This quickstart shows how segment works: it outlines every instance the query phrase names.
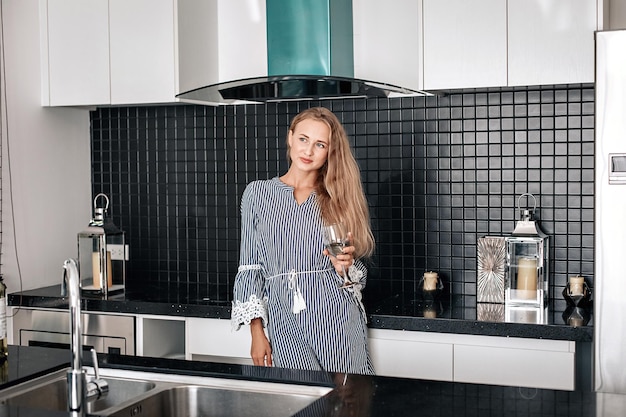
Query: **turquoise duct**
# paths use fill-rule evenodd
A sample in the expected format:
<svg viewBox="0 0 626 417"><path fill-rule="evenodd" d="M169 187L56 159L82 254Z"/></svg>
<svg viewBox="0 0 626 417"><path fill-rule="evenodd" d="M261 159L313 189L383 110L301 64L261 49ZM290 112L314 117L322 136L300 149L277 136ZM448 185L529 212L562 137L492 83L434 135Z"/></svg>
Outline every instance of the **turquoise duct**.
<svg viewBox="0 0 626 417"><path fill-rule="evenodd" d="M349 77L354 77L352 4L352 0L266 0L267 29L268 76L287 75L311 75Z"/></svg>

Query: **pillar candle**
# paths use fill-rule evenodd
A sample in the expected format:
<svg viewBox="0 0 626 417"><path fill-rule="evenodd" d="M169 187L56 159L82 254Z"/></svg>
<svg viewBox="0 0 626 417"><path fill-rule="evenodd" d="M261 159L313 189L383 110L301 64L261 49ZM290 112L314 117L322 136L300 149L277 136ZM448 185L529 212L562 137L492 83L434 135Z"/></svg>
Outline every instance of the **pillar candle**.
<svg viewBox="0 0 626 417"><path fill-rule="evenodd" d="M570 277L569 281L570 287L570 291L571 295L579 295L579 296L584 294L584 277L580 276L572 276L574 277Z"/></svg>
<svg viewBox="0 0 626 417"><path fill-rule="evenodd" d="M533 292L537 291L537 259L533 258L518 258L517 290L532 291L533 293L522 293L522 296L527 296L527 298L533 298L537 295Z"/></svg>
<svg viewBox="0 0 626 417"><path fill-rule="evenodd" d="M432 291L437 289L438 274L435 272L430 271L432 272L428 272L424 273L424 284L423 289L426 291Z"/></svg>
<svg viewBox="0 0 626 417"><path fill-rule="evenodd" d="M92 252L92 263L93 281L93 285L95 289L101 289L100 270L100 256L99 252ZM109 289L112 285L112 273L111 252L107 250L107 284Z"/></svg>

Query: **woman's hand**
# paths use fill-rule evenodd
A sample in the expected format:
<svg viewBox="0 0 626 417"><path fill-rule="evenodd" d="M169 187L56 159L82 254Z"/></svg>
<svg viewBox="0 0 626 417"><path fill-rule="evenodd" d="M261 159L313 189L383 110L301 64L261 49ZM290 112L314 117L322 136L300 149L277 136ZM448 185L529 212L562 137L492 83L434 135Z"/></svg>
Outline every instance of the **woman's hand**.
<svg viewBox="0 0 626 417"><path fill-rule="evenodd" d="M256 318L251 321L250 326L252 339L251 348L251 356L254 365L263 366L272 366L272 350L263 328L262 319Z"/></svg>
<svg viewBox="0 0 626 417"><path fill-rule="evenodd" d="M343 248L343 253L336 256L331 255L327 249L324 249L323 254L329 257L337 273L341 276L343 276L342 265L346 272L349 268L354 262L354 258L353 254L356 248L348 243L348 245ZM348 242L352 242L352 233L348 231L347 239L348 237Z"/></svg>

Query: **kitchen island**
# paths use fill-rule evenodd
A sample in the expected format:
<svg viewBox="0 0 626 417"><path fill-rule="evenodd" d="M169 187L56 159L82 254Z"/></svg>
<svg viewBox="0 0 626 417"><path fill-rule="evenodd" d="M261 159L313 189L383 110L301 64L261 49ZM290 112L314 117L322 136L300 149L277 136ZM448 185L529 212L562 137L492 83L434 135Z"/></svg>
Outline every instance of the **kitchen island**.
<svg viewBox="0 0 626 417"><path fill-rule="evenodd" d="M100 368L116 368L218 378L239 379L331 387L332 391L294 415L315 417L330 416L351 416L388 417L412 415L449 416L560 416L587 417L624 415L626 411L626 396L622 395L577 391L570 392L553 390L407 379L373 376L327 374L318 372L252 367L252 366L118 355L100 355ZM50 371L57 370L69 365L69 352L59 349L9 346L8 375L0 385L0 415L25 417L66 416L71 414L24 407L6 406L2 400L2 389Z"/></svg>

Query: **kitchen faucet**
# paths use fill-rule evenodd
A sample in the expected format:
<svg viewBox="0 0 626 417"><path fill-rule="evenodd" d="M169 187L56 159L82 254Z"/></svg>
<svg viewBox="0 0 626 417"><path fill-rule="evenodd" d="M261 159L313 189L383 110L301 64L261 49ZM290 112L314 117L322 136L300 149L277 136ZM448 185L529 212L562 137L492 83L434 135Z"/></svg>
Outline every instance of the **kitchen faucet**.
<svg viewBox="0 0 626 417"><path fill-rule="evenodd" d="M70 329L71 369L67 371L68 391L68 403L69 411L83 411L83 403L87 400L105 395L108 391L108 383L99 377L99 371L96 353L94 349L91 350L95 375L95 379L87 382L86 377L86 373L82 365L82 342L80 298L80 279L78 269L78 262L74 259L69 259L64 262L64 272L61 290L62 296L69 296Z"/></svg>

